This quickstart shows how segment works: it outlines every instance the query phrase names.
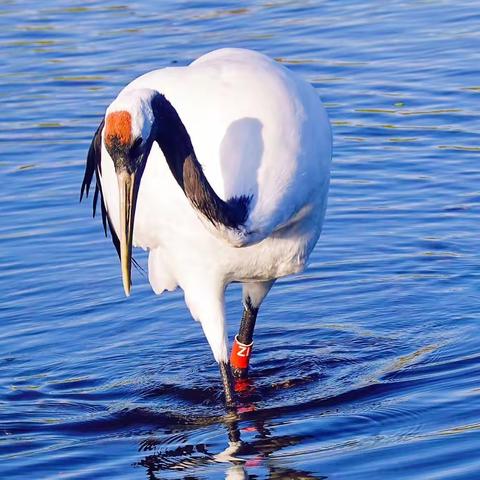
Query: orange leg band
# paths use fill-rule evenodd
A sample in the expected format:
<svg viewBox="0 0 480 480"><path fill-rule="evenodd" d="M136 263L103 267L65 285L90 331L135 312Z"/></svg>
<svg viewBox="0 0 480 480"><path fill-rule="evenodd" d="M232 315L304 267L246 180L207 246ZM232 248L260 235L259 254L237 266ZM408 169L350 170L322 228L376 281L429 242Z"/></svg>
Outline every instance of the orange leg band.
<svg viewBox="0 0 480 480"><path fill-rule="evenodd" d="M232 348L230 359L230 363L233 368L240 369L244 370L248 368L253 345L252 341L248 346L238 341L237 336L236 336L233 343Z"/></svg>

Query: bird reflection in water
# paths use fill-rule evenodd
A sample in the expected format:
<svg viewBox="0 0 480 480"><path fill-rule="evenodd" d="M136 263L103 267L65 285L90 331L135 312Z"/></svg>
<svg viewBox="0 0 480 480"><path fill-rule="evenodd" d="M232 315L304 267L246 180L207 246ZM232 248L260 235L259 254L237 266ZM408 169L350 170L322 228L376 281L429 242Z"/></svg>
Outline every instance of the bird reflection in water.
<svg viewBox="0 0 480 480"><path fill-rule="evenodd" d="M188 444L187 434L177 434L169 441L177 443L180 439L183 444L172 448L165 448L165 439L160 439L153 436L141 441L138 451L151 452L134 465L145 467L148 480L158 480L162 477L161 472L171 471L182 472L189 476L183 477L193 480L197 478L194 473L194 469L211 464L215 462L228 464L224 477L229 480L250 478L249 469L259 468L268 470L268 478L274 479L317 480L328 478L324 476L316 476L306 471L297 470L293 468L278 465L276 459L271 455L284 448L299 444L308 436L291 434L273 437L267 425L272 419L270 412L257 410L255 404L251 400L255 387L250 378L239 393L239 406L231 409L223 417L215 418L205 418L205 425L220 422L225 426L228 440L228 447L220 453L211 453L206 443ZM242 433L255 437L248 441L242 441L241 437ZM248 426L240 426L248 420Z"/></svg>

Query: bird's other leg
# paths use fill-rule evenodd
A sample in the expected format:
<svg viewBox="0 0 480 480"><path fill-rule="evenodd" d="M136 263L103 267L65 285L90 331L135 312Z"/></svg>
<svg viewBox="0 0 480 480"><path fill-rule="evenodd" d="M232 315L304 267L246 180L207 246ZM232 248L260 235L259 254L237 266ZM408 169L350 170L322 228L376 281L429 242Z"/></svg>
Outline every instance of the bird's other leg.
<svg viewBox="0 0 480 480"><path fill-rule="evenodd" d="M234 408L235 406L235 401L233 385L233 380L231 368L229 362L220 361L219 364L223 385L225 397L225 402L227 409Z"/></svg>
<svg viewBox="0 0 480 480"><path fill-rule="evenodd" d="M230 365L228 361L227 351L228 351L224 320L223 315L222 318L212 316L206 321L202 321L202 326L215 358L219 366L224 390L226 409L230 409L235 407L235 400L233 384L233 379Z"/></svg>
<svg viewBox="0 0 480 480"><path fill-rule="evenodd" d="M258 309L252 305L248 297L244 303L244 307L239 332L235 337L232 348L230 360L233 375L237 378L246 378L248 374L248 367L253 345L253 335Z"/></svg>
<svg viewBox="0 0 480 480"><path fill-rule="evenodd" d="M228 349L225 320L224 301L224 297L225 287L220 285L209 286L205 283L198 282L195 288L184 288L186 302L193 317L200 322L215 359L219 365L225 396L225 401L227 408L233 408L235 404L233 381L230 365L228 361ZM198 288L199 284L206 288Z"/></svg>
<svg viewBox="0 0 480 480"><path fill-rule="evenodd" d="M260 305L274 283L274 280L265 282L252 282L243 284L243 304L244 308L240 325L239 332L236 336L233 345L230 360L233 375L237 378L247 378L249 363L253 345L253 335L257 316Z"/></svg>

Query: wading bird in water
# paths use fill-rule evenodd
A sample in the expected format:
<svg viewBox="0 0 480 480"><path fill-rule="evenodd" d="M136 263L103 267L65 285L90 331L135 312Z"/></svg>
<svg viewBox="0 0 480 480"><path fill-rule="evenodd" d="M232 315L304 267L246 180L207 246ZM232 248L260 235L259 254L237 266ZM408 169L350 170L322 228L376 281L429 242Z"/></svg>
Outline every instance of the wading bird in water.
<svg viewBox="0 0 480 480"><path fill-rule="evenodd" d="M199 321L221 371L227 406L234 403L233 377L246 377L253 340L253 332L259 307L277 278L302 271L320 234L325 212L329 185L332 142L328 117L313 87L280 64L257 52L241 49L221 49L204 55L188 66L164 68L140 76L125 87L107 109L89 149L81 195L86 194L95 175L94 213L99 195L105 232L109 228L120 259L124 290L129 296L131 285L132 245L148 249L148 280L157 294L180 287L193 318ZM243 312L239 332L234 341L229 363L224 304L225 288L232 282L241 282L243 287Z"/></svg>

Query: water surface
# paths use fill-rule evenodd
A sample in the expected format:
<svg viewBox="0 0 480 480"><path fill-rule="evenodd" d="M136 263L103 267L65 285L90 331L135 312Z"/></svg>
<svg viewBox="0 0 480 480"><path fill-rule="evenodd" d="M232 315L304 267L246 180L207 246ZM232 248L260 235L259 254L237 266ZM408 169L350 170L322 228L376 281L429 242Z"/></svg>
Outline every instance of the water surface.
<svg viewBox="0 0 480 480"><path fill-rule="evenodd" d="M225 478L282 479L470 479L480 477L480 425L479 188L480 3L472 1L227 2L223 8L214 2L100 2L0 2L0 95L2 106L0 121L0 292L0 477L47 479ZM274 57L314 84L332 119L335 145L330 200L324 230L306 273L279 281L265 302L259 316L250 388L242 395L237 425L244 443L240 452L225 451L234 422L223 414L220 377L200 328L190 318L180 291L155 298L146 279L136 272L133 297L124 299L117 259L109 240L103 237L99 218L92 222L90 205L77 202L89 142L107 106L122 86L141 73L172 64L185 65L207 51L224 46L250 47ZM226 296L231 339L241 316L240 289L234 285Z"/></svg>

